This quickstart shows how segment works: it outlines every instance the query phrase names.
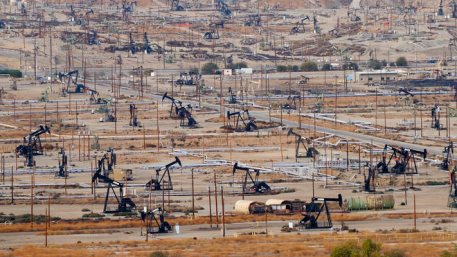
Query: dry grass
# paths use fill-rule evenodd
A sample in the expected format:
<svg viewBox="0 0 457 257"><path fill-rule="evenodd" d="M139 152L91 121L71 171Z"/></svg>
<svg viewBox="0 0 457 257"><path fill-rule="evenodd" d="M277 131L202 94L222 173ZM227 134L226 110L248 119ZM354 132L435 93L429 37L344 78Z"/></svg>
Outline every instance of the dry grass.
<svg viewBox="0 0 457 257"><path fill-rule="evenodd" d="M306 235L297 234L265 236L242 236L226 238L206 239L152 239L152 242L134 241L98 243L85 243L69 244L45 248L41 246L25 246L10 250L0 256L65 256L69 257L74 256L148 256L151 252L158 251L166 252L171 256L189 257L206 256L298 256L328 256L334 246L350 240L360 242L368 238L383 244L384 249L396 249L403 250L409 256L422 256L426 252L428 256L439 256L440 252L450 248L453 240L457 238L457 234L436 233L412 233L408 234L396 233L381 234L369 233L346 234L348 233L332 234L327 233Z"/></svg>

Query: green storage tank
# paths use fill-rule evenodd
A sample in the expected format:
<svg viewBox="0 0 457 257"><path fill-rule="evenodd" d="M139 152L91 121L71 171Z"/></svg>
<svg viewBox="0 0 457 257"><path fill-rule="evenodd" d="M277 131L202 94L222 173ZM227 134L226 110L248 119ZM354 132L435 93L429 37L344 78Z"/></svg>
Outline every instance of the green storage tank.
<svg viewBox="0 0 457 257"><path fill-rule="evenodd" d="M348 208L349 211L366 210L374 210L389 209L393 209L395 204L395 201L393 195L368 195L370 196L355 197L351 197L346 199L347 204Z"/></svg>

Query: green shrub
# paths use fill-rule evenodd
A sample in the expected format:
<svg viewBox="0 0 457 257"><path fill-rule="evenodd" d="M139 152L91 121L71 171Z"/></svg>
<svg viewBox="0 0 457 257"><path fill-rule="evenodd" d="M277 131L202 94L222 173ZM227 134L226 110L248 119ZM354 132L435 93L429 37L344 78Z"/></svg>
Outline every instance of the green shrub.
<svg viewBox="0 0 457 257"><path fill-rule="evenodd" d="M396 61L396 66L403 67L408 65L407 59L404 57L398 57Z"/></svg>
<svg viewBox="0 0 457 257"><path fill-rule="evenodd" d="M202 70L202 74L206 74L204 75L211 74L215 74L216 72L219 68L215 63L210 62L205 64L204 64L201 70Z"/></svg>
<svg viewBox="0 0 457 257"><path fill-rule="evenodd" d="M0 74L5 75L10 75L11 77L18 78L22 78L22 74L23 75L21 71L20 70L10 69L6 69L4 70L0 70Z"/></svg>
<svg viewBox="0 0 457 257"><path fill-rule="evenodd" d="M310 61L305 61L301 66L301 70L304 71L318 71L318 66L316 62Z"/></svg>
<svg viewBox="0 0 457 257"><path fill-rule="evenodd" d="M168 254L161 251L154 251L156 252L152 252L149 256L150 257L168 257Z"/></svg>

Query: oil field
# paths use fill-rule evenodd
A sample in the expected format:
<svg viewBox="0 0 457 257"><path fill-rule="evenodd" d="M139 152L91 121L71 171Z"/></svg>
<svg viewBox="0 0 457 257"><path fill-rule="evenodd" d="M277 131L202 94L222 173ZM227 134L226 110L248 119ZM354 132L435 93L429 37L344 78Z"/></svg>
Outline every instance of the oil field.
<svg viewBox="0 0 457 257"><path fill-rule="evenodd" d="M457 136L457 1L451 0L252 0L98 0L82 1L60 0L0 0L0 256L295 256L447 256L457 256L457 161L453 154Z"/></svg>

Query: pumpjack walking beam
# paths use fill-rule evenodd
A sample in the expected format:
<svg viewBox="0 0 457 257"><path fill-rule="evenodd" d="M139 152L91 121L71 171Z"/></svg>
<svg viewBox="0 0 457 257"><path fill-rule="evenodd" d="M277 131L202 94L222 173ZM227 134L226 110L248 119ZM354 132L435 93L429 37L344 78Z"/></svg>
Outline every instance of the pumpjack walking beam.
<svg viewBox="0 0 457 257"><path fill-rule="evenodd" d="M165 99L169 99L172 103L170 110L170 117L177 116L178 114L179 109L182 107L182 102L174 98L167 95L167 93L165 93L162 98L162 103ZM173 111L174 108L174 113Z"/></svg>
<svg viewBox="0 0 457 257"><path fill-rule="evenodd" d="M333 226L331 218L331 214L327 202L337 202L340 208L342 208L343 200L340 193L337 198L325 198L313 197L310 204L305 205L305 212L301 214L305 217L299 223L306 229L325 229L332 228ZM321 215L325 215L327 219L323 222L318 221Z"/></svg>
<svg viewBox="0 0 457 257"><path fill-rule="evenodd" d="M263 181L259 181L260 170L247 167L242 167L237 164L239 163L235 163L233 167L232 174L233 176L237 170L245 171L245 174L242 187L243 193L243 194L250 193L256 193L260 194L267 193L271 192L271 188L267 183ZM250 180L252 184L248 189L248 180ZM255 178L253 178L252 173L255 173Z"/></svg>
<svg viewBox="0 0 457 257"><path fill-rule="evenodd" d="M175 160L164 166L158 169L156 169L156 178L151 180L145 184L145 188L148 189L152 189L153 191L166 190L173 190L173 186L169 168L177 164L182 167L182 164L179 158L175 156ZM168 181L164 181L165 175L168 179ZM163 171L162 175L159 174Z"/></svg>
<svg viewBox="0 0 457 257"><path fill-rule="evenodd" d="M288 136L294 135L295 137L295 153L296 163L298 160L298 158L313 158L320 153L313 147L309 147L310 143L311 140L302 136L299 134L293 131L292 127L288 132ZM306 154L304 154L300 152L300 148L301 146L306 150Z"/></svg>
<svg viewBox="0 0 457 257"><path fill-rule="evenodd" d="M108 184L107 191L105 197L104 207L103 212L106 213L120 213L131 212L136 209L136 205L130 198L124 197L124 184L112 179L108 176L102 175L102 169L104 161L103 159L98 161L98 167L95 173L92 178L92 183L96 183L97 179L100 182ZM112 192L116 200L117 204L117 209L110 209L108 206L110 192ZM119 194L116 194L115 187L119 188Z"/></svg>

